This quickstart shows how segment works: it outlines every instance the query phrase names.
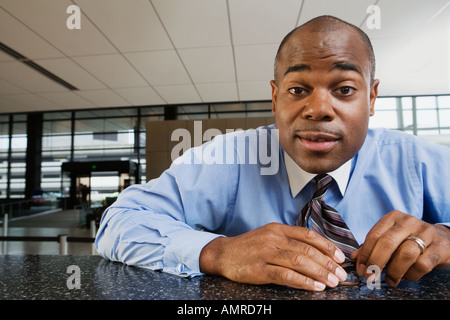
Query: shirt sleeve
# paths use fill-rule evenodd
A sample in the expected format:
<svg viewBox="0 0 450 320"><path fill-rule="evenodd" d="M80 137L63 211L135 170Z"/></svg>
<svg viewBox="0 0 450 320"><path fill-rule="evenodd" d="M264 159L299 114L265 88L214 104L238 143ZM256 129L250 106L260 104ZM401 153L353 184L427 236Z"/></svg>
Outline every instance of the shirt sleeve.
<svg viewBox="0 0 450 320"><path fill-rule="evenodd" d="M424 220L430 223L443 224L450 228L450 189L449 185L450 177L450 148L441 145L431 144L419 138L415 138L418 140L414 153L416 159L418 176L422 183L423 195Z"/></svg>
<svg viewBox="0 0 450 320"><path fill-rule="evenodd" d="M194 164L190 161L174 164L157 179L152 180L144 185L132 185L121 193L117 200L104 214L96 237L95 246L100 255L110 260L184 276L201 275L199 260L200 252L206 244L221 235L215 232L226 222L228 216L233 210L239 169L235 166L223 164ZM184 160L189 159L192 153L188 151L183 156Z"/></svg>

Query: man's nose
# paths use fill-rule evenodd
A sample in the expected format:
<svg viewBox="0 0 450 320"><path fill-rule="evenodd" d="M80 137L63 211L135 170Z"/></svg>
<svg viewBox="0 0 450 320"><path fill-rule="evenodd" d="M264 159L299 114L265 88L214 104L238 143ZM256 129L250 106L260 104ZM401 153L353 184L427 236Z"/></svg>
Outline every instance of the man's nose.
<svg viewBox="0 0 450 320"><path fill-rule="evenodd" d="M330 98L328 92L325 92L325 90L318 90L310 94L310 95L305 102L304 108L302 112L302 117L307 120L324 121L330 121L334 119L335 115L334 109Z"/></svg>

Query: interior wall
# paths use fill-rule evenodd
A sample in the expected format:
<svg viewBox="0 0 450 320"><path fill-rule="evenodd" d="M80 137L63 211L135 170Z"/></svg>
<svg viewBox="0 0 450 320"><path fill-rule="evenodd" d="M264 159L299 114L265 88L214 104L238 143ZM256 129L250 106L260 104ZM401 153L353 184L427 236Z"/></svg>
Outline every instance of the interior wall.
<svg viewBox="0 0 450 320"><path fill-rule="evenodd" d="M219 130L225 134L227 129L234 130L241 129L246 130L274 123L274 117L259 117L257 118L239 118L217 119L193 120L184 120L148 121L146 125L146 177L147 181L159 177L165 170L169 168L172 161L171 154L173 147L180 143L181 139L173 141L171 140L172 134L178 128L186 129L190 134L191 140L191 146L196 146L206 141L199 141L199 130L201 127L201 137L203 137L204 132L209 129L214 128ZM198 132L193 132L195 128Z"/></svg>

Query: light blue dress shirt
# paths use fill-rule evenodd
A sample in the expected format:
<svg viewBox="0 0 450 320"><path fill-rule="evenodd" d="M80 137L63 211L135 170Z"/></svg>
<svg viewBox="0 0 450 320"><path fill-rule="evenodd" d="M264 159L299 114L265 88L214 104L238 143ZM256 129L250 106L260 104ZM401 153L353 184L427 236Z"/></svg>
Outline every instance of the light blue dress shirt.
<svg viewBox="0 0 450 320"><path fill-rule="evenodd" d="M295 225L298 214L314 193L314 183L296 182L292 163L286 167L284 150L279 146L277 131L273 125L255 130L241 131L219 136L200 147L190 149L157 179L151 180L147 184L130 186L120 194L117 200L104 214L95 241L96 249L103 257L115 261L184 276L200 275L199 256L203 247L218 236L235 236L272 222ZM449 226L450 218L450 148L429 143L422 139L402 132L386 130L369 130L365 143L357 154L337 176L325 196L325 202L339 212L359 243L363 243L367 233L382 216L393 210L399 210L430 223L443 223Z"/></svg>

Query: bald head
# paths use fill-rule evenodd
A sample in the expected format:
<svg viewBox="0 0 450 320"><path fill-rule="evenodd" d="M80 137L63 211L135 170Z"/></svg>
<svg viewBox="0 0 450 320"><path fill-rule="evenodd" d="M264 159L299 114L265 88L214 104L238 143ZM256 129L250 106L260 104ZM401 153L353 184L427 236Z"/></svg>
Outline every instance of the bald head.
<svg viewBox="0 0 450 320"><path fill-rule="evenodd" d="M277 83L280 76L279 63L281 58L285 53L287 44L291 44L293 38L300 37L303 32L316 33L318 37L322 37L327 34L345 29L349 30L355 34L355 40L359 41L365 48L369 65L369 71L370 83L373 83L375 75L375 57L372 45L370 40L366 33L359 28L349 23L335 17L329 16L321 16L311 20L296 28L286 35L279 46L275 60L274 71L274 78Z"/></svg>

